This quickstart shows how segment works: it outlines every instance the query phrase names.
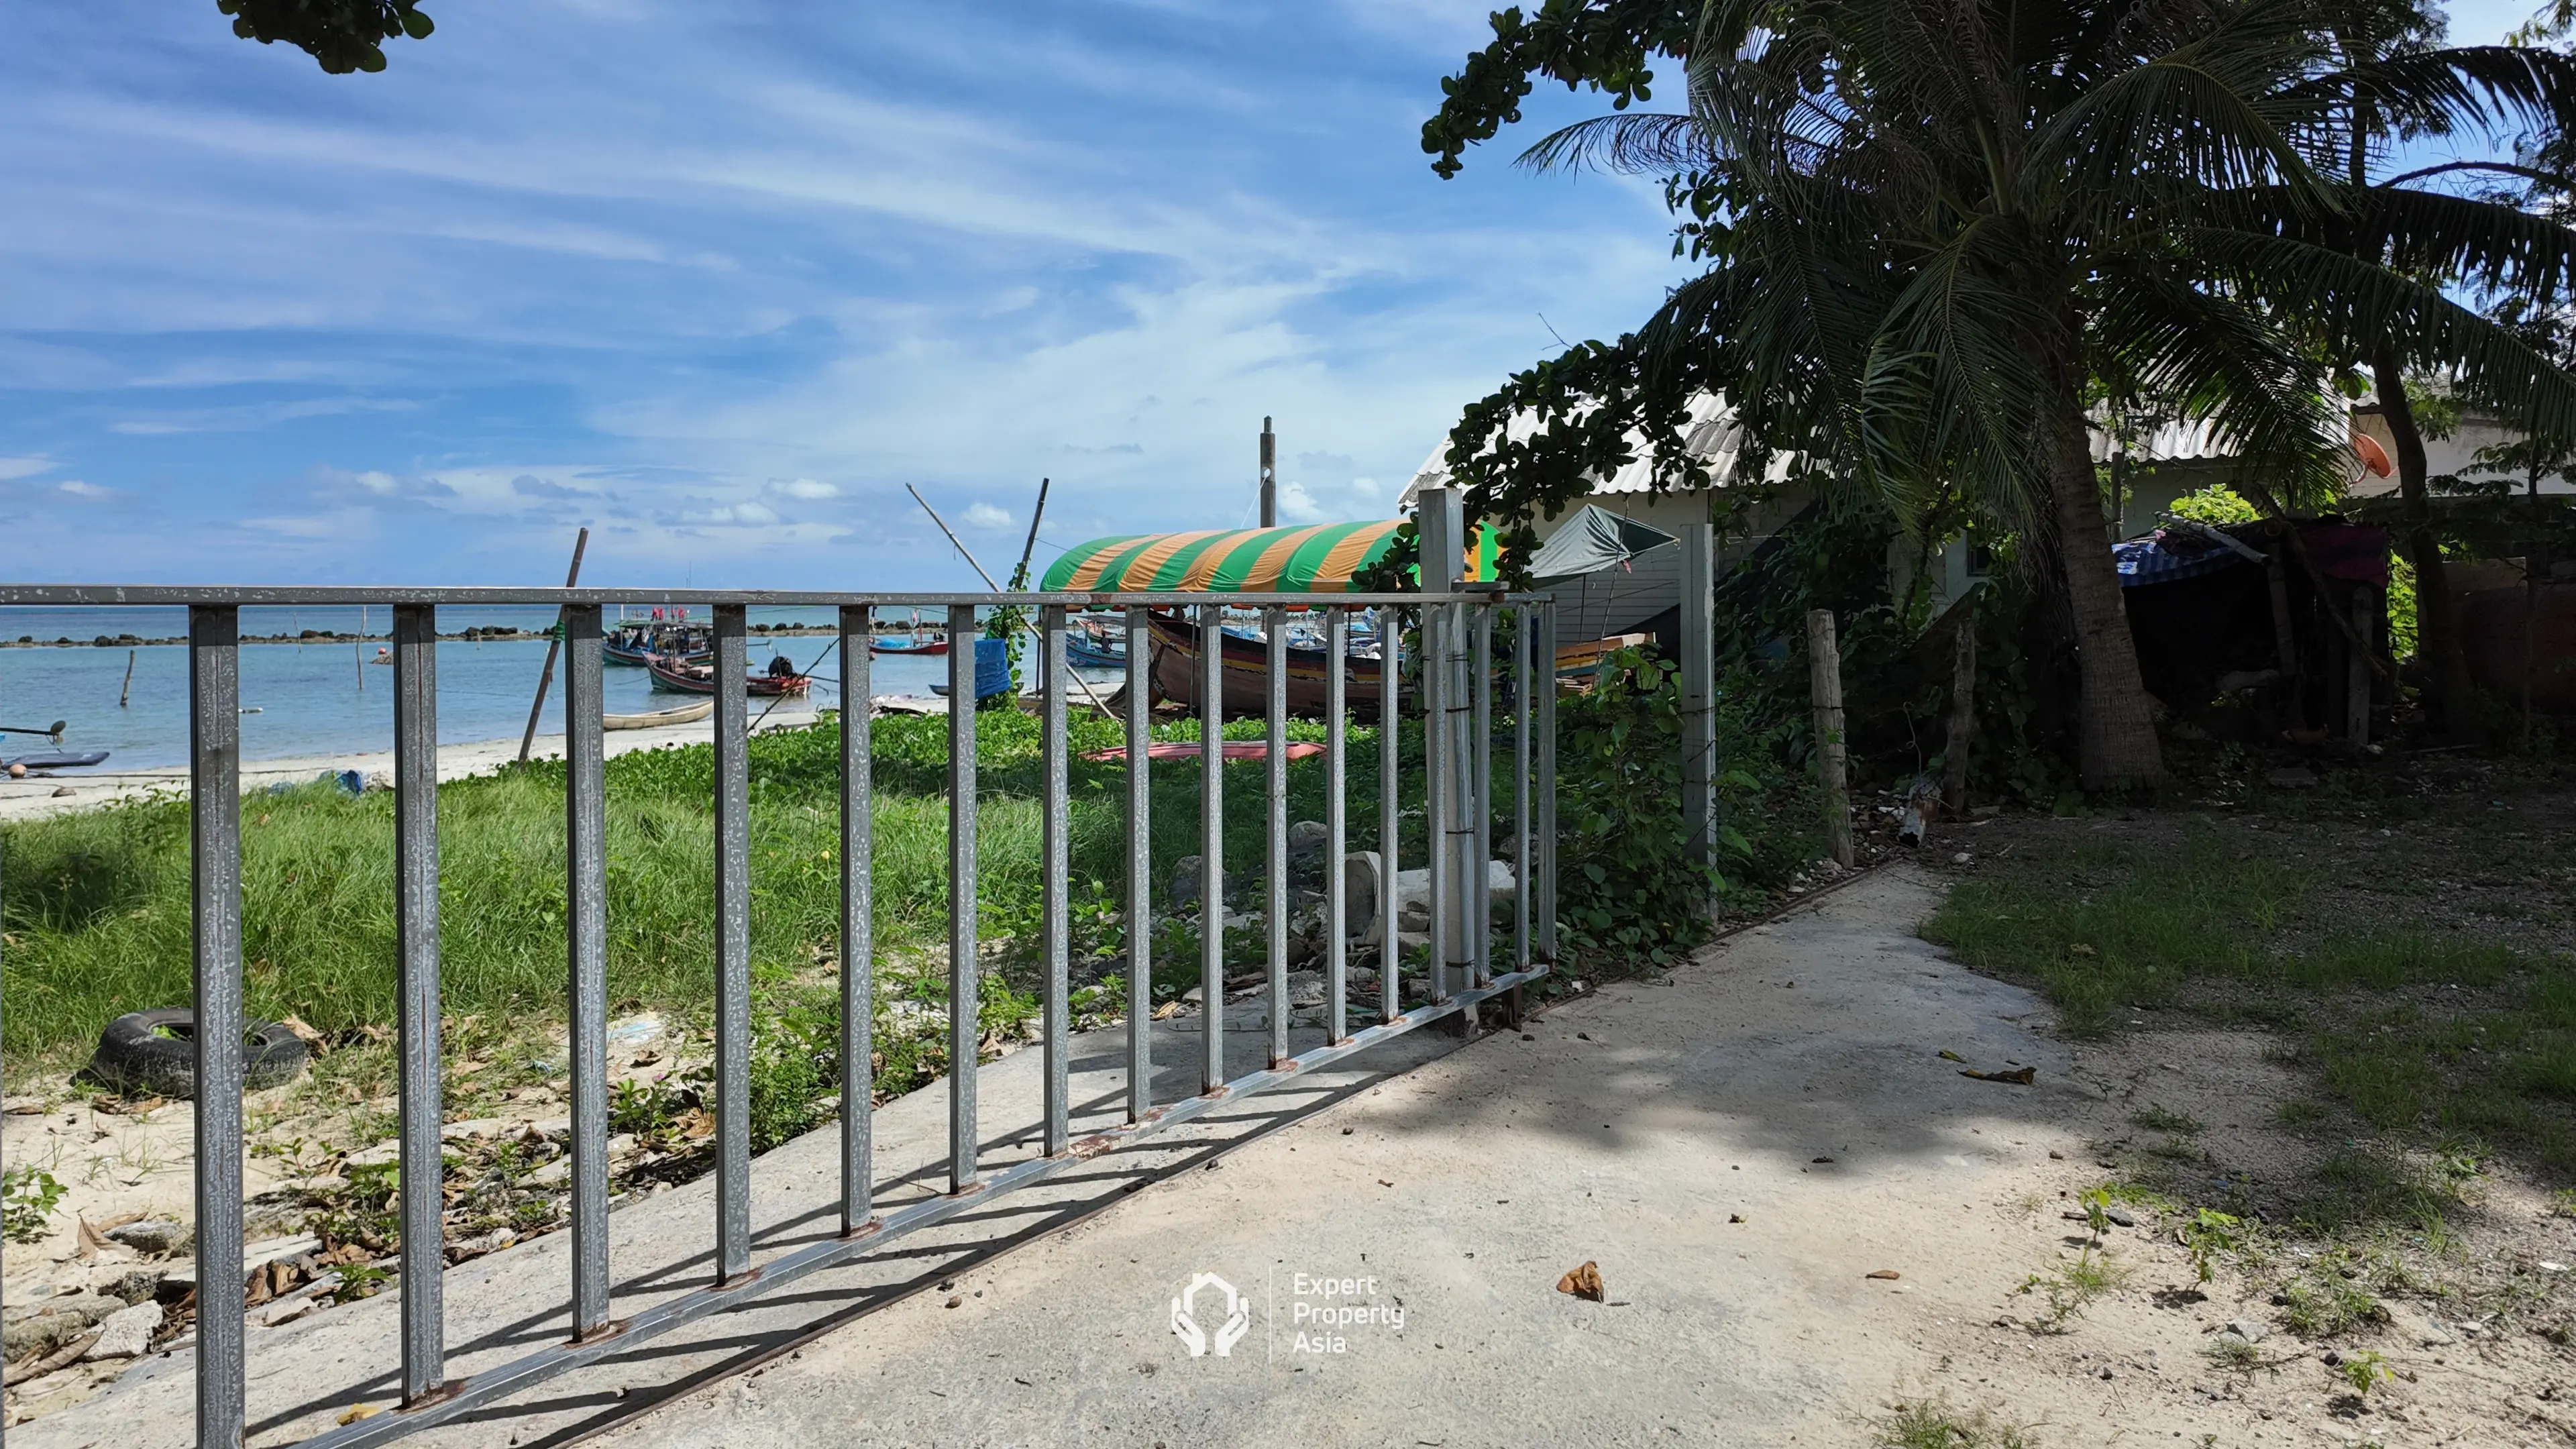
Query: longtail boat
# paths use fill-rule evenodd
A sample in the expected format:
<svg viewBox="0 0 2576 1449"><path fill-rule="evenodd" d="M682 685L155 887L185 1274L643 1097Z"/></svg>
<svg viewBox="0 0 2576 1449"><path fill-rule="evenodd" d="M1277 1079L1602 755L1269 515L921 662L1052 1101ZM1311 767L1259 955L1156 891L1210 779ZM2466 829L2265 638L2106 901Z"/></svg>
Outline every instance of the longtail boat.
<svg viewBox="0 0 2576 1449"><path fill-rule="evenodd" d="M712 665L676 664L657 658L647 664L655 690L712 696L716 691ZM797 673L746 673L745 690L749 696L764 697L806 694L810 688L811 678Z"/></svg>
<svg viewBox="0 0 2576 1449"><path fill-rule="evenodd" d="M1157 696L1198 709L1199 631L1194 625L1156 611L1149 614L1152 650L1151 676ZM1267 710L1267 642L1222 633L1223 708L1229 715L1259 715ZM1286 705L1292 714L1320 717L1326 707L1331 665L1327 651L1290 645L1287 649ZM1356 715L1375 716L1380 695L1381 660L1352 654L1345 659L1347 704Z"/></svg>

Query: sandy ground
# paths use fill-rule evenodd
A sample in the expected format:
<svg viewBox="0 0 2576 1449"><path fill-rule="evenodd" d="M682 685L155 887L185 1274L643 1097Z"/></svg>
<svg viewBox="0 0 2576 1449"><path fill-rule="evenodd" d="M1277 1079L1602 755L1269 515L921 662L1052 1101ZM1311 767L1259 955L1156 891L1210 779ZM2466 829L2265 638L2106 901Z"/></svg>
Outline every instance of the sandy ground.
<svg viewBox="0 0 2576 1449"><path fill-rule="evenodd" d="M654 1344L423 1442L554 1445L601 1433L634 1445L1400 1444L1870 1444L1895 1403L1932 1398L2024 1426L2035 1445L2559 1444L2576 1438L2576 1360L2554 1341L2576 1226L2523 1183L2485 1179L2453 1224L2449 1263L2465 1278L2513 1284L2520 1308L2504 1319L2413 1291L2382 1291L2390 1321L2311 1342L2289 1332L2268 1285L2226 1268L2202 1290L2170 1223L2142 1206L2098 1246L2125 1282L2058 1322L2026 1284L2075 1263L2090 1235L2067 1212L2147 1135L2131 1119L2148 1107L2202 1118L2209 1172L2283 1179L2312 1163L2318 1144L2271 1125L2270 1105L2302 1090L2261 1033L2153 1024L2100 1048L2054 1039L2046 1009L2025 991L1965 971L1914 935L1941 888L1926 872L1880 870L1709 949L1663 980L1612 985L1394 1076L1375 1071L1174 1152L1103 1164L1080 1200L977 1229L1012 1234L1000 1255L961 1244L790 1293L808 1317L714 1324L695 1357ZM381 1397L394 1294L253 1334L256 1443L289 1442L341 1403ZM11 1431L28 1445L185 1443L186 1354L150 1359L86 1404ZM500 1339L452 1329L477 1361L543 1337L562 1276L558 1235L450 1271L450 1310L485 1293L518 1312ZM665 1234L682 1264L703 1240L703 1181L619 1214ZM880 1140L936 1139L935 1090L880 1112ZM1240 1339L1194 1357L1173 1325L1178 1297L1205 1341L1233 1319L1212 1273L1239 1292ZM2357 1398L2326 1353L2383 1355L2394 1378ZM825 1175L817 1137L781 1149L773 1182ZM2032 1087L1969 1080L1942 1050L1984 1069L2035 1068ZM1597 1263L1606 1302L1560 1293L1561 1275ZM2231 1321L2260 1339L2242 1363L2211 1355ZM620 1281L667 1283L674 1275L620 1249ZM1035 1053L984 1069L997 1103ZM762 1206L764 1220L811 1222L792 1201Z"/></svg>
<svg viewBox="0 0 2576 1449"><path fill-rule="evenodd" d="M32 819L159 791L185 794L189 771L176 766L132 771L84 770L12 780L0 776L0 820ZM242 783L245 794L282 784L305 784L323 773L357 770L365 777L391 771L395 759L390 751L256 761L244 765ZM444 782L488 773L517 758L519 740L507 739L445 745L439 751L439 778ZM697 723L663 728L613 731L604 735L606 755L712 741L713 717ZM762 732L808 726L818 717L812 709L780 707L760 725ZM563 752L564 736L540 733L531 749L534 758L560 758ZM760 717L761 702L754 701L753 718Z"/></svg>

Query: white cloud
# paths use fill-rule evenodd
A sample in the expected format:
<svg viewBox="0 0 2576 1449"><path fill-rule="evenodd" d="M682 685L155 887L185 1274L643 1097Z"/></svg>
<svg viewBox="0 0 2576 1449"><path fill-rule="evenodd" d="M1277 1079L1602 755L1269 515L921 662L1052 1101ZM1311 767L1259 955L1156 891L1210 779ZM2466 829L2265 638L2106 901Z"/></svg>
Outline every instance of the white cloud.
<svg viewBox="0 0 2576 1449"><path fill-rule="evenodd" d="M970 505L963 514L963 520L967 526L988 529L1004 529L1012 526L1012 516L1007 510L980 501Z"/></svg>
<svg viewBox="0 0 2576 1449"><path fill-rule="evenodd" d="M104 487L76 479L64 481L54 486L61 492L79 498L96 501L122 496L122 490Z"/></svg>
<svg viewBox="0 0 2576 1449"><path fill-rule="evenodd" d="M840 490L833 483L801 477L776 486L776 491L788 497L804 500L822 500L839 496Z"/></svg>
<svg viewBox="0 0 2576 1449"><path fill-rule="evenodd" d="M1282 523L1305 524L1323 522L1328 515L1302 482L1288 481L1279 488L1278 511Z"/></svg>
<svg viewBox="0 0 2576 1449"><path fill-rule="evenodd" d="M48 471L57 465L48 459L29 457L0 457L0 481L7 481Z"/></svg>
<svg viewBox="0 0 2576 1449"><path fill-rule="evenodd" d="M780 519L775 511L756 501L745 501L683 515L681 522L720 525L766 526L778 523Z"/></svg>

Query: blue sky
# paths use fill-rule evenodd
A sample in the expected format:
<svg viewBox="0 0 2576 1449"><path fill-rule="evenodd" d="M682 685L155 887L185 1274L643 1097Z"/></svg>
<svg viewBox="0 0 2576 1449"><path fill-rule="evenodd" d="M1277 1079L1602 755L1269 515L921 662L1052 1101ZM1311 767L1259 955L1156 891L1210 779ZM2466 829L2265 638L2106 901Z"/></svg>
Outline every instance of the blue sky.
<svg viewBox="0 0 2576 1449"><path fill-rule="evenodd" d="M1439 81L1486 32L1487 0L1138 0L918 5L600 0L431 0L435 37L393 46L387 73L328 78L298 51L236 41L207 0L98 0L0 9L0 193L0 576L18 580L545 584L557 580L575 526L593 526L586 583L931 590L975 583L902 489L918 484L997 573L1010 563L1040 475L1056 480L1042 539L1251 522L1259 419L1277 415L1290 521L1378 517L1464 404L1567 339L1623 331L1681 277L1652 184L1534 177L1504 164L1519 142L1598 103L1543 93L1525 128L1444 184L1417 148ZM2454 39L2493 39L2526 5L2456 6Z"/></svg>
<svg viewBox="0 0 2576 1449"><path fill-rule="evenodd" d="M997 573L1009 566L1040 475L1055 479L1043 538L1251 522L1259 420L1277 415L1290 519L1378 518L1462 405L1556 346L1540 314L1568 337L1621 330L1678 275L1651 186L1518 174L1499 153L1455 183L1433 177L1417 141L1440 80L1482 33L1484 5L1425 0L838 5L608 0L433 0L434 38L394 45L386 73L328 78L298 51L235 41L208 0L107 0L0 14L0 186L10 198L0 275L0 576L32 581L555 582L577 523L594 526L586 582L930 589L974 583L901 487L917 483Z"/></svg>

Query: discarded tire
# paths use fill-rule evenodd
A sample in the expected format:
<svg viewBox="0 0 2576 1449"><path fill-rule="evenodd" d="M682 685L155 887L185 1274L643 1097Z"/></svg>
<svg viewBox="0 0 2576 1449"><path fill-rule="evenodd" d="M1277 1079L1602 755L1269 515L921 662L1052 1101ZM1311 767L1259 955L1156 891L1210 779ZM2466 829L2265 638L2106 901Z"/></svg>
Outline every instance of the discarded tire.
<svg viewBox="0 0 2576 1449"><path fill-rule="evenodd" d="M168 1008L126 1014L106 1026L86 1075L121 1090L173 1098L193 1098L196 1088L196 1047L192 1009ZM309 1062L307 1045L280 1023L258 1022L246 1030L243 1049L244 1090L251 1091L283 1084L300 1074Z"/></svg>

